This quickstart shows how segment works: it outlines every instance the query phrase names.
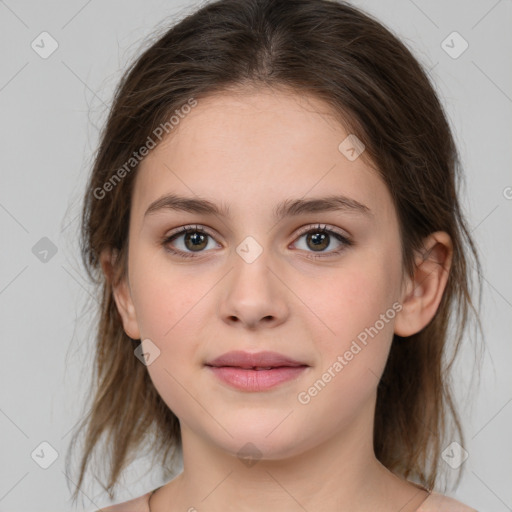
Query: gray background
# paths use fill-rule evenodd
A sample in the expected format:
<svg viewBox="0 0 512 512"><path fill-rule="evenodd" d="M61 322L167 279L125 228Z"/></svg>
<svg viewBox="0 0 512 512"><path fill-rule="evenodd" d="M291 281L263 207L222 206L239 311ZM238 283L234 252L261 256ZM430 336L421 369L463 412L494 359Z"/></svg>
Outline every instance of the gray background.
<svg viewBox="0 0 512 512"><path fill-rule="evenodd" d="M115 85L129 62L145 46L144 39L171 17L193 10L195 3L168 1L30 1L0 0L0 37L2 52L0 71L0 124L1 156L0 220L2 239L0 254L0 337L3 355L0 359L0 511L42 511L71 510L69 487L74 488L72 475L66 475L64 461L73 428L83 412L83 398L90 378L93 314L86 306L94 300L77 252L78 217L85 181ZM458 142L466 174L463 204L483 258L484 280L482 316L486 335L480 382L472 361L475 352L473 340L466 339L454 381L466 431L468 456L461 485L448 493L484 512L512 511L512 371L511 315L512 309L511 248L512 178L511 172L512 112L512 4L510 0L457 1L369 0L355 2L396 32L429 70L444 104ZM141 458L128 469L117 502L138 496L162 483L158 471ZM110 502L98 484L90 478L83 510L94 510ZM30 45L45 30L58 42L58 49L44 60ZM440 45L455 30L470 44L467 50L454 59ZM57 460L45 470L36 463L38 453L51 453L39 444L46 441L58 452Z"/></svg>

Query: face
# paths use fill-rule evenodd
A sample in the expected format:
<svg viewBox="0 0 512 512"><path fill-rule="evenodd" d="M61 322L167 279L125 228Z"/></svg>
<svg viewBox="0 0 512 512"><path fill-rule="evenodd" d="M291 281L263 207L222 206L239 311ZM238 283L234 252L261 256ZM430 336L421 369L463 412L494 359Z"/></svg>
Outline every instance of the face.
<svg viewBox="0 0 512 512"><path fill-rule="evenodd" d="M402 268L398 221L390 194L380 177L360 158L351 159L338 147L349 135L319 99L282 92L251 91L219 95L200 100L172 132L141 164L135 183L130 217L128 283L116 296L128 336L142 339L144 350L157 356L146 367L161 397L180 420L181 426L202 440L235 455L248 441L257 447L263 458L274 459L297 455L325 441L345 435L371 408L390 348L401 291ZM295 367L279 368L280 362L259 361L255 366L273 367L267 371L236 368L213 369L206 364L231 351L244 351L246 356L268 350L295 362ZM159 200L170 194L213 203L219 211L214 213L196 208L193 212ZM337 197L329 209L321 202L310 201Z"/></svg>

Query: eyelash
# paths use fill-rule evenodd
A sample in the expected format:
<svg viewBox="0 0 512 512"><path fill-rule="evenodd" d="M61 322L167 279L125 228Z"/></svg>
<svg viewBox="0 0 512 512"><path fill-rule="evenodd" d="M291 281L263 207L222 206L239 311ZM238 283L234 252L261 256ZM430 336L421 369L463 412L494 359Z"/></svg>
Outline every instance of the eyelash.
<svg viewBox="0 0 512 512"><path fill-rule="evenodd" d="M307 257L311 259L317 259L326 258L338 255L348 247L353 245L353 243L350 239L338 232L331 229L326 229L332 227L325 224L322 225L318 224L318 225L301 229L297 235L298 238L311 233L326 233L335 237L342 245L339 249L323 254L315 254ZM162 244L166 251L184 258L193 258L198 257L192 253L186 252L169 247L169 243L173 241L178 237L184 234L191 233L201 233L214 238L212 234L199 225L189 225L179 228L177 231L163 239Z"/></svg>

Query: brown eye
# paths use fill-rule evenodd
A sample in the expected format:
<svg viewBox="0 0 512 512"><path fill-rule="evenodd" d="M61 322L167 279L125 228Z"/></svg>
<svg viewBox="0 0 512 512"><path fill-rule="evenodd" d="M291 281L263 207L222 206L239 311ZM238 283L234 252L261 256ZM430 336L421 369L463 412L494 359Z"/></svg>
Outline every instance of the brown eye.
<svg viewBox="0 0 512 512"><path fill-rule="evenodd" d="M320 258L338 255L348 247L352 245L352 243L350 239L338 232L330 229L326 229L327 225L319 225L315 227L303 229L300 234L299 239L304 238L305 240L304 247L297 247L300 249L310 253L318 253L320 254L307 257ZM329 248L332 250L327 250Z"/></svg>
<svg viewBox="0 0 512 512"><path fill-rule="evenodd" d="M327 233L323 232L313 232L306 235L306 242L310 248L314 248L314 250L321 250L326 249L329 245L330 241L330 237Z"/></svg>
<svg viewBox="0 0 512 512"><path fill-rule="evenodd" d="M194 251L199 251L203 249L207 246L207 239L208 235L200 232L188 232L184 234L184 243L187 249Z"/></svg>
<svg viewBox="0 0 512 512"><path fill-rule="evenodd" d="M193 257L193 253L203 253L208 246L210 239L213 241L213 237L205 230L198 226L184 226L176 232L163 240L163 246L170 252L185 257ZM213 247L218 246L214 242Z"/></svg>

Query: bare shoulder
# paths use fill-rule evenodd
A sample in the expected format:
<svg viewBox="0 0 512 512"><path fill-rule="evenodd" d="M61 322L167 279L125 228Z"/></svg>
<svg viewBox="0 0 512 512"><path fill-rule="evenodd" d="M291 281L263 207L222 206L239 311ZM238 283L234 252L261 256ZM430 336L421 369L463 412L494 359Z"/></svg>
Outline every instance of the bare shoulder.
<svg viewBox="0 0 512 512"><path fill-rule="evenodd" d="M416 512L478 512L477 510L455 499L436 492L432 492Z"/></svg>
<svg viewBox="0 0 512 512"><path fill-rule="evenodd" d="M102 508L94 512L149 512L149 507L148 502L151 491L141 496L125 502L117 504Z"/></svg>

